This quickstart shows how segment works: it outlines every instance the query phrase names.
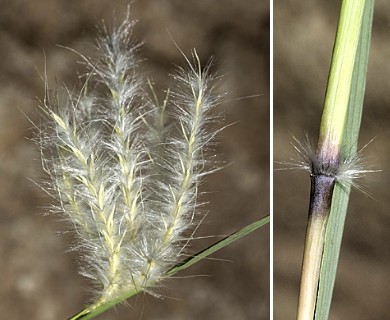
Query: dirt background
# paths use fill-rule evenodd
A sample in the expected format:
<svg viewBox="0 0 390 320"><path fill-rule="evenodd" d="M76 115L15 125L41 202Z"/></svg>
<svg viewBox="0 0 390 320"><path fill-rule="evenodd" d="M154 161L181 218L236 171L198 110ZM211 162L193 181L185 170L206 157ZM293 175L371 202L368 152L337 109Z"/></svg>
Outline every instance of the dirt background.
<svg viewBox="0 0 390 320"><path fill-rule="evenodd" d="M342 248L330 319L388 319L390 311L389 297L390 287L390 229L389 200L390 126L390 80L390 43L389 39L390 21L390 5L388 1L375 1L374 22L363 118L360 142L361 147L375 138L365 150L364 155L370 164L384 171L370 175L367 180L363 181L372 198L365 196L356 190L352 192ZM286 161L295 155L290 144L293 136L303 140L306 131L315 140L317 135L331 54L337 22L340 1L284 1L276 0L274 4L274 134L275 161ZM274 319L295 319L300 276L300 270L308 207L309 181L308 173L278 171L273 174L275 178L274 209Z"/></svg>
<svg viewBox="0 0 390 320"><path fill-rule="evenodd" d="M65 253L72 235L57 234L60 224L55 217L42 215L50 200L28 179L39 180L41 175L37 149L29 139L34 135L26 115L33 121L38 121L36 97L43 97L43 84L39 76L43 71L45 51L49 79L52 84L64 82L71 86L76 83L77 56L55 45L60 44L83 52L89 39L96 34L95 25L103 19L110 24L114 15L121 17L126 11L127 1L88 0L72 1L15 0L11 1L0 1L0 313L2 319L65 319L84 306L89 296L84 289L89 286L77 272L76 254ZM227 234L268 213L269 207L269 4L254 0L241 2L231 0L215 1L147 1L134 1L132 5L132 16L139 21L134 30L135 37L146 42L141 52L145 60L145 72L158 83L166 83L174 64L182 64L183 60L168 34L166 28L185 53L195 46L203 62L211 55L216 57L215 69L225 75L221 89L228 91L227 101L220 106L226 113L226 123L236 123L224 131L218 148L230 166L208 178L204 189L212 192L206 209L209 213L206 223L200 230L199 235L218 235ZM165 288L158 291L166 298L160 299L142 295L130 301L131 308L121 306L100 317L103 319L269 319L269 231L267 226L214 256L233 262L224 262L211 260L200 263L179 276L205 275L209 276L166 281ZM215 240L209 239L195 244L194 249L201 248ZM260 94L257 98L235 99Z"/></svg>

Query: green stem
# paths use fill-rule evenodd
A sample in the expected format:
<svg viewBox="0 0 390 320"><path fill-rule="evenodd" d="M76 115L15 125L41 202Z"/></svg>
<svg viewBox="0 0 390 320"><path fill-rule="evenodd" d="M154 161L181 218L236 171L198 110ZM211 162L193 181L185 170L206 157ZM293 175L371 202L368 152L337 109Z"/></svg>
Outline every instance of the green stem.
<svg viewBox="0 0 390 320"><path fill-rule="evenodd" d="M358 46L365 2L364 0L343 0L339 20L333 52L318 141L316 157L312 164L311 195L308 221L302 267L302 273L297 315L297 320L313 320L315 313L319 278L328 218L331 208L333 192L340 162L340 156L344 133L344 129L348 111L349 99L356 54Z"/></svg>
<svg viewBox="0 0 390 320"><path fill-rule="evenodd" d="M318 144L318 157L331 165L338 165L343 134L344 127L347 113L354 64L360 32L365 1L363 0L343 0L342 2L340 15L333 52L326 93L320 129Z"/></svg>
<svg viewBox="0 0 390 320"><path fill-rule="evenodd" d="M327 225L320 274L315 315L315 320L321 320L328 319L330 309L338 262L348 204L350 190L351 186L343 186L336 184L332 200L331 210ZM345 156L353 157L356 153L363 107L367 67L368 63L370 42L374 7L374 0L366 0L358 49L355 61L351 92L350 94L347 121L344 130L343 145L348 147L345 151L349 153Z"/></svg>

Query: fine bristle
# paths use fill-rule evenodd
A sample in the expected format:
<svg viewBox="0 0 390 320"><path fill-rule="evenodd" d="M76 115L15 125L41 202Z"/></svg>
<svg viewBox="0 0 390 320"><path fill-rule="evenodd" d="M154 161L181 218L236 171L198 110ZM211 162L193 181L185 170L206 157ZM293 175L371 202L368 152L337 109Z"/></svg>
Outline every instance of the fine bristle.
<svg viewBox="0 0 390 320"><path fill-rule="evenodd" d="M360 184L359 179L364 178L369 173L374 173L380 171L368 167L364 160L361 150L354 154L344 147L343 150L341 161L336 164L325 163L317 154L316 149L307 134L304 143L295 138L292 144L297 154L298 159L292 159L288 162L280 163L287 169L293 169L309 171L313 175L322 175L334 177L338 183L344 186L351 185L361 191L366 193Z"/></svg>

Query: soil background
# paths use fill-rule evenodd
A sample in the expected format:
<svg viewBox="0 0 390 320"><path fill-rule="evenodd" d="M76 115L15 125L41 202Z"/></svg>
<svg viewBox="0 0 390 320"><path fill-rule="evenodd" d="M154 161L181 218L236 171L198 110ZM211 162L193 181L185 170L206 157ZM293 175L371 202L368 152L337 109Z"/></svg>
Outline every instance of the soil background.
<svg viewBox="0 0 390 320"><path fill-rule="evenodd" d="M359 143L360 148L369 143L363 153L368 163L378 169L384 170L379 173L371 174L365 180L361 181L371 197L366 196L357 190L352 191L339 264L330 319L387 319L390 312L389 296L390 288L390 240L389 189L390 173L389 169L390 157L390 80L390 43L389 39L390 21L390 4L386 1L375 1L374 21L363 118ZM288 161L292 157L296 157L291 144L294 136L302 141L305 137L305 131L315 141L317 137L331 56L339 11L339 1L284 1L276 0L274 4L274 151L275 161ZM295 318L300 276L300 271L307 216L310 186L308 173L300 172L275 171L274 179L274 319L286 320Z"/></svg>
<svg viewBox="0 0 390 320"><path fill-rule="evenodd" d="M36 97L43 98L44 86L40 76L44 71L45 55L49 81L52 87L65 83L70 87L77 86L76 71L82 67L76 64L78 57L57 44L84 52L88 42L96 35L96 26L103 18L109 26L115 16L120 20L126 12L127 1L79 0L62 0L42 1L15 0L11 1L0 1L0 313L2 319L65 319L80 310L88 300L88 282L78 275L77 254L66 252L73 235L57 233L63 229L56 216L43 216L51 200L30 180L39 181L43 174L40 167L38 150L29 139L34 136L31 122L39 122ZM226 124L235 123L223 131L218 149L229 166L209 177L204 185L204 191L210 191L205 208L209 215L197 235L226 235L265 215L269 209L269 3L253 0L241 2L231 0L213 1L148 0L131 3L131 16L139 21L134 29L134 38L145 42L140 53L145 58L144 72L164 89L169 81L168 73L174 70L174 64L183 65L184 61L170 37L169 33L187 55L192 47L197 48L202 61L206 62L211 54L215 57L214 70L225 75L220 89L229 92L226 101L217 108L226 113ZM213 257L231 262L210 260L198 264L178 276L199 276L167 281L158 291L164 299L159 299L143 294L129 301L130 307L120 306L103 315L100 319L269 319L269 235L268 226L218 253ZM215 242L217 238L196 242L193 247L194 251ZM258 97L239 99L254 95Z"/></svg>

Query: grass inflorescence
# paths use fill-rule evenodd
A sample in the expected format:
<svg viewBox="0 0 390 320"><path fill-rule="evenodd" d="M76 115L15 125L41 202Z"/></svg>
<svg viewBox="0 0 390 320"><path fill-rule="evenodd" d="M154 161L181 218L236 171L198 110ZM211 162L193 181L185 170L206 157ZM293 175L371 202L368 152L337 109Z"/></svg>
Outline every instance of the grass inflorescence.
<svg viewBox="0 0 390 320"><path fill-rule="evenodd" d="M192 61L185 57L188 67L180 68L173 76L177 87L168 90L164 102L159 103L150 81L145 81L139 74L138 67L140 60L137 55L140 45L132 40L132 28L134 24L127 15L123 23L109 31L104 26L95 44L96 56L92 58L79 54L87 69L83 87L77 94L65 89L65 97L51 93L46 82L46 95L40 107L48 120L40 127L38 142L41 148L43 168L51 177L44 188L60 202L51 211L60 214L70 222L77 236L77 242L73 249L81 253L82 274L95 282L95 307L117 298L130 290L146 290L163 279L168 271L185 255L187 245L201 220L198 216L198 189L202 177L213 170L206 152L216 133L207 126L216 117L209 112L218 102L220 95L214 93L215 77L210 74L210 63L203 69L196 51L192 51Z"/></svg>

